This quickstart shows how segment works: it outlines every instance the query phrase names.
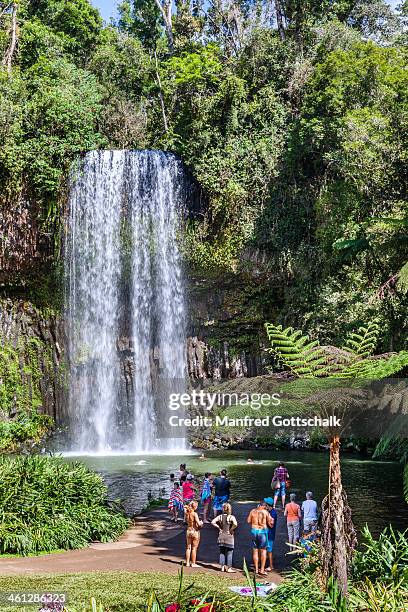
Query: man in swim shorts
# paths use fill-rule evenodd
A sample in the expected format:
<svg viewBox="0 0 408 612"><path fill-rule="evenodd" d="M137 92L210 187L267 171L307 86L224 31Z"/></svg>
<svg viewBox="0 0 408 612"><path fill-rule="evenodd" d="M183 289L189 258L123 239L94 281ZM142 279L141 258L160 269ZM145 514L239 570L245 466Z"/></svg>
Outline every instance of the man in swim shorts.
<svg viewBox="0 0 408 612"><path fill-rule="evenodd" d="M262 500L259 505L250 512L247 519L248 524L251 526L252 544L253 548L253 560L255 569L255 573L263 576L267 575L265 571L266 557L266 551L268 544L268 528L273 528L273 521L269 513L266 508L266 504L264 500Z"/></svg>

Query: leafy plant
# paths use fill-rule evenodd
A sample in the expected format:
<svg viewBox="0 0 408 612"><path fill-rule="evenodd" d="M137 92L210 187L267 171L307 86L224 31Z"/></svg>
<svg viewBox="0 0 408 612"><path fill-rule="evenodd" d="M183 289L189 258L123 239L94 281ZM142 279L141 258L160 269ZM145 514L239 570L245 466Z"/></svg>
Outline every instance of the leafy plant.
<svg viewBox="0 0 408 612"><path fill-rule="evenodd" d="M306 612L310 611L323 612L334 612L336 609L328 594L322 591L318 584L314 575L293 570L285 581L267 598L265 603L268 607L262 608L265 610L273 610L277 612Z"/></svg>
<svg viewBox="0 0 408 612"><path fill-rule="evenodd" d="M391 526L383 531L377 539L374 539L367 526L363 529L363 537L362 550L356 552L353 564L353 575L356 580L363 580L367 579L396 585L402 582L408 587L408 531L404 532L395 532Z"/></svg>
<svg viewBox="0 0 408 612"><path fill-rule="evenodd" d="M403 583L395 584L390 584L379 582L373 582L367 579L350 589L349 600L350 609L356 612L367 612L367 610L374 612L401 612L407 609L408 605L408 588Z"/></svg>
<svg viewBox="0 0 408 612"><path fill-rule="evenodd" d="M380 328L378 324L374 321L372 321L365 327L360 327L357 331L350 334L346 341L344 349L351 352L356 356L362 358L368 357L368 356L373 354L377 344Z"/></svg>
<svg viewBox="0 0 408 612"><path fill-rule="evenodd" d="M408 366L408 351L377 356L371 356L376 344L379 330L377 323L371 323L366 327L360 327L357 333L353 333L349 336L344 349L338 349L339 356L331 354L319 345L319 341L312 341L299 330L295 330L291 327L283 329L281 325L266 323L265 327L268 338L271 343L271 348L266 350L274 355L279 363L289 369L295 376L305 378L327 377L377 379L390 377Z"/></svg>
<svg viewBox="0 0 408 612"><path fill-rule="evenodd" d="M113 540L125 530L129 523L115 504L109 504L107 498L107 489L100 475L90 471L81 463L69 464L59 458L34 456L21 457L0 457L0 553L26 554L61 549L80 548L94 540L105 542Z"/></svg>
<svg viewBox="0 0 408 612"><path fill-rule="evenodd" d="M312 341L299 330L295 330L291 327L283 329L281 325L275 325L271 323L265 323L266 332L272 346L268 351L275 355L278 361L287 367L294 375L302 377L313 377L323 375L327 372L327 359L322 348L319 345L318 341Z"/></svg>
<svg viewBox="0 0 408 612"><path fill-rule="evenodd" d="M222 607L226 606L229 602L236 600L236 595L221 603L216 601L215 597L209 597L208 593L204 593L197 594L194 582L184 587L184 566L183 564L178 574L178 585L177 592L173 601L165 603L161 602L157 593L153 590L148 597L146 604L146 612L216 612Z"/></svg>

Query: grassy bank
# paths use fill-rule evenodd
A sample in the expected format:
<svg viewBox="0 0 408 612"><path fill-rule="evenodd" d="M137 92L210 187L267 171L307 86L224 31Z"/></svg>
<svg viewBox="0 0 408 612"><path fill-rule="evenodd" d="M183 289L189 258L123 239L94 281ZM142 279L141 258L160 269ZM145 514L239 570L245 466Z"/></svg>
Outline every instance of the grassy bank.
<svg viewBox="0 0 408 612"><path fill-rule="evenodd" d="M78 611L89 605L90 598L94 597L108 612L128 612L145 610L146 602L151 592L155 590L159 599L169 604L175 600L179 584L178 576L161 573L96 572L84 574L39 576L0 576L0 591L18 591L56 593L68 593L68 611L74 610ZM191 599L207 593L210 598L214 597L224 601L233 597L233 593L228 590L228 586L245 582L239 574L232 580L218 576L200 574L198 569L197 575L184 577L183 588L195 584L191 591ZM36 608L32 606L8 606L1 602L0 609L4 612L33 612ZM234 600L229 609L238 610L244 610L249 609L246 601Z"/></svg>

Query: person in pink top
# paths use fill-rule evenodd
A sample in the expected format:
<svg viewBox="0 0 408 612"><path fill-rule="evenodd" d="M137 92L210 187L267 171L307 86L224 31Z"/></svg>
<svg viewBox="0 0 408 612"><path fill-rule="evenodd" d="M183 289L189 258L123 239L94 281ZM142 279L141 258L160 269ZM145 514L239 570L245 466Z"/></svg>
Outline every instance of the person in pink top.
<svg viewBox="0 0 408 612"><path fill-rule="evenodd" d="M286 504L284 514L287 520L288 539L289 545L296 545L299 539L300 533L300 529L301 509L299 505L295 503L296 496L295 493L290 493L290 502Z"/></svg>
<svg viewBox="0 0 408 612"><path fill-rule="evenodd" d="M185 504L189 504L193 499L194 501L195 493L195 488L193 482L193 478L194 478L192 474L188 474L185 481L182 484L183 495L183 499Z"/></svg>

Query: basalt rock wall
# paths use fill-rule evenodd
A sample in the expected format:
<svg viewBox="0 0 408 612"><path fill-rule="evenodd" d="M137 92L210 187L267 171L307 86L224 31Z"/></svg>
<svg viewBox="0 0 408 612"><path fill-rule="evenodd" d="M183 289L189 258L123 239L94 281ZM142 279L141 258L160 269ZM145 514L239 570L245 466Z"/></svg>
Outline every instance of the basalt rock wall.
<svg viewBox="0 0 408 612"><path fill-rule="evenodd" d="M9 377L13 376L13 384L26 386L29 395L33 398L38 394L41 399L41 405L36 407L42 412L47 414L57 420L64 412L65 390L64 354L65 338L63 322L59 316L49 310L45 312L35 308L31 303L20 299L0 299L0 338L2 354L2 376L1 385L12 384ZM15 408L9 406L9 417L14 419L17 409L17 404ZM17 359L12 359L15 353Z"/></svg>
<svg viewBox="0 0 408 612"><path fill-rule="evenodd" d="M265 374L269 359L266 351L267 341L264 330L264 322L277 316L270 304L276 303L279 289L270 285L267 278L238 273L219 276L190 275L188 285L188 314L187 363L189 376L192 381L200 379L231 379L243 377L252 377Z"/></svg>

